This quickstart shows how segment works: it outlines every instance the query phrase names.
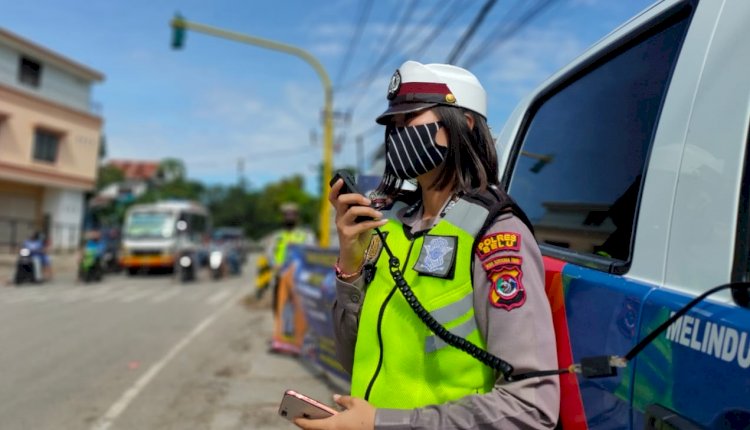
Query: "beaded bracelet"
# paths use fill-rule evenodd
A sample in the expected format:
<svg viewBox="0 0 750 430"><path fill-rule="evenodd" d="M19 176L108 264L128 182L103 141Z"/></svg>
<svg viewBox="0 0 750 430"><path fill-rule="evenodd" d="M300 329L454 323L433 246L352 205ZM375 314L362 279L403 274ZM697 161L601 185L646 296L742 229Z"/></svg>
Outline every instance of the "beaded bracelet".
<svg viewBox="0 0 750 430"><path fill-rule="evenodd" d="M362 263L357 270L351 273L346 273L342 271L339 265L339 261L338 258L334 266L335 272L337 277L343 280L353 278L361 274L364 264L364 258Z"/></svg>

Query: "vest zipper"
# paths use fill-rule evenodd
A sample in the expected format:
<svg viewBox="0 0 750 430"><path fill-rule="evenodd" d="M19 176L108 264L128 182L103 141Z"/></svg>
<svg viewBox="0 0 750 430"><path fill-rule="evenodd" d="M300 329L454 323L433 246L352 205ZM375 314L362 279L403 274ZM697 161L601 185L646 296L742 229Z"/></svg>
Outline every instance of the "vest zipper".
<svg viewBox="0 0 750 430"><path fill-rule="evenodd" d="M379 360L375 371L369 383L364 396L364 400L369 401L370 394L382 366L384 354L383 348L382 329L382 322L385 310L390 300L397 289L395 284L392 289L381 306L378 317L377 328L377 332L379 347ZM414 242L413 240L410 240L410 246L405 260L401 269L402 273L405 272L408 262L410 258Z"/></svg>

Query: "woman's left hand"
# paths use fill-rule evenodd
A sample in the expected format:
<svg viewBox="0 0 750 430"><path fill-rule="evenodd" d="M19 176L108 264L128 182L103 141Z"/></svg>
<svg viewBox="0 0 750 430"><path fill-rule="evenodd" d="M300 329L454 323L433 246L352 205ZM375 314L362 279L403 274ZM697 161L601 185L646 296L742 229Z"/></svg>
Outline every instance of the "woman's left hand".
<svg viewBox="0 0 750 430"><path fill-rule="evenodd" d="M374 426L376 409L365 400L348 396L334 395L334 401L339 405L346 409L331 417L323 419L313 419L315 420L301 418L295 419L294 423L301 428L307 430L373 430Z"/></svg>

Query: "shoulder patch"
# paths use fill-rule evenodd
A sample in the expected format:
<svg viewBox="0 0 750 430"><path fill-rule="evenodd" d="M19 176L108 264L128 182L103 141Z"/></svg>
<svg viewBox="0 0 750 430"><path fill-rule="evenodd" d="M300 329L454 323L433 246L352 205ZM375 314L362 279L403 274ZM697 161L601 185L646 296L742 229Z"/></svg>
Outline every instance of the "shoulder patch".
<svg viewBox="0 0 750 430"><path fill-rule="evenodd" d="M489 273L498 268L500 268L503 266L516 266L520 267L522 263L522 258L519 256L511 256L499 255L482 262L482 265L485 271Z"/></svg>
<svg viewBox="0 0 750 430"><path fill-rule="evenodd" d="M497 232L485 236L480 239L475 250L477 255L481 260L485 260L490 256L498 252L505 251L516 251L520 250L521 236L519 233L513 232Z"/></svg>
<svg viewBox="0 0 750 430"><path fill-rule="evenodd" d="M487 274L491 284L489 295L489 301L495 307L504 309L508 311L522 306L525 302L526 296L522 281L522 272L520 266L512 265L498 267Z"/></svg>

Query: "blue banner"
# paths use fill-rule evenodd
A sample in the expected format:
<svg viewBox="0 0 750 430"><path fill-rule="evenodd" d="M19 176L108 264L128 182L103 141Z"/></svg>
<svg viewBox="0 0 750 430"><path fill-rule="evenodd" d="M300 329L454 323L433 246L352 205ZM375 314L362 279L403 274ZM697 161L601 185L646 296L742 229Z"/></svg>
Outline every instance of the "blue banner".
<svg viewBox="0 0 750 430"><path fill-rule="evenodd" d="M350 378L349 374L340 365L336 357L334 331L331 310L335 297L335 272L333 268L338 256L338 249L324 249L312 246L296 245L290 245L288 249L288 258L296 267L294 275L294 293L300 301L304 312L308 327L303 346L302 355L310 360L329 376L339 379L348 385Z"/></svg>

